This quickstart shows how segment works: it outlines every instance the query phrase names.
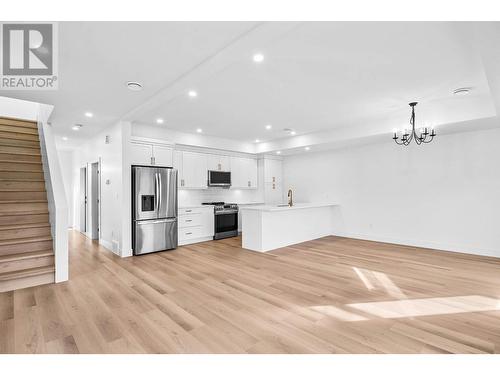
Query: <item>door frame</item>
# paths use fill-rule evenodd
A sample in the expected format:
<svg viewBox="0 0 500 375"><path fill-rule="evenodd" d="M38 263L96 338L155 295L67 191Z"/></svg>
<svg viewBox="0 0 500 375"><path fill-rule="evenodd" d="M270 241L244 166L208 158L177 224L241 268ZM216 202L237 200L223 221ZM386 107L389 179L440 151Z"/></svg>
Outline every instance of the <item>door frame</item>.
<svg viewBox="0 0 500 375"><path fill-rule="evenodd" d="M96 161L94 161L87 164L89 167L88 172L87 191L91 194L87 194L88 216L88 228L86 235L93 240L97 240L101 239L101 206L102 202L101 197L101 157Z"/></svg>
<svg viewBox="0 0 500 375"><path fill-rule="evenodd" d="M79 225L78 227L80 232L86 234L87 230L87 213L88 215L87 208L87 164L79 168L79 179L80 183L79 190Z"/></svg>

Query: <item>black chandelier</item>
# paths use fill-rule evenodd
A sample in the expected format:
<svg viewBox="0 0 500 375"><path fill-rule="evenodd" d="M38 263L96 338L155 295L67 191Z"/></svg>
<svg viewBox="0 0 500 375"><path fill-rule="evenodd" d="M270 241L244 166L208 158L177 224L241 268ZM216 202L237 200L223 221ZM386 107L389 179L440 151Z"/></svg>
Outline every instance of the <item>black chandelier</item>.
<svg viewBox="0 0 500 375"><path fill-rule="evenodd" d="M393 140L399 145L403 145L408 146L411 142L414 139L418 146L423 143L430 143L434 138L436 134L433 128L429 134L429 132L427 127L420 129L418 134L415 128L415 106L419 103L413 102L408 104L411 106L412 110L410 121L411 127L411 133L408 133L408 130L406 129L402 131L401 140L398 136L397 131L394 132Z"/></svg>

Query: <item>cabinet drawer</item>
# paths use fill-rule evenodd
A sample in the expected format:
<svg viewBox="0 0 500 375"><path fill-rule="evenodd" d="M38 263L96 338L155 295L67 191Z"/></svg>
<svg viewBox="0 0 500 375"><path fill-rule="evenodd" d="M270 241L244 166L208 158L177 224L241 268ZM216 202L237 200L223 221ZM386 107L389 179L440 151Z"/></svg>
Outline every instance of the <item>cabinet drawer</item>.
<svg viewBox="0 0 500 375"><path fill-rule="evenodd" d="M188 214L190 215L185 215L179 216L178 221L179 228L191 227L196 226L200 226L204 224L202 219L202 215L200 214Z"/></svg>
<svg viewBox="0 0 500 375"><path fill-rule="evenodd" d="M178 236L179 242L183 242L198 238L204 236L203 229L201 226L196 226L198 227L180 228L178 230Z"/></svg>
<svg viewBox="0 0 500 375"><path fill-rule="evenodd" d="M179 216L184 215L201 214L203 209L201 208L179 208L178 210L178 214Z"/></svg>

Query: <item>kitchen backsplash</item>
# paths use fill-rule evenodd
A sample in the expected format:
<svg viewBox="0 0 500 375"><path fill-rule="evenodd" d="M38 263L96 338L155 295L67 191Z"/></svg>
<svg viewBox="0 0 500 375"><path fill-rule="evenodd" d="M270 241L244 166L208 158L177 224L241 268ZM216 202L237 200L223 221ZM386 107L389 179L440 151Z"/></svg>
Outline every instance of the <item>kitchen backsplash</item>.
<svg viewBox="0 0 500 375"><path fill-rule="evenodd" d="M178 203L179 207L193 205L197 205L203 202L220 201L231 203L243 204L248 203L264 203L264 193L262 188L253 190L239 189L228 189L210 188L203 190L188 190L180 189L178 192Z"/></svg>

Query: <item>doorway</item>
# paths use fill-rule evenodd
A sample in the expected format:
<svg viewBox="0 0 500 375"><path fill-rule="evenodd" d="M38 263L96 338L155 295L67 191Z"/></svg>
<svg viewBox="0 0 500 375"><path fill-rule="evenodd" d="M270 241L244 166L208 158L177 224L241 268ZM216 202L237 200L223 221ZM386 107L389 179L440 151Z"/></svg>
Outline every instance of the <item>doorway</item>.
<svg viewBox="0 0 500 375"><path fill-rule="evenodd" d="M88 235L91 239L95 239L95 240L100 238L100 162L95 162L90 164L89 188L90 192L89 197L89 212Z"/></svg>

